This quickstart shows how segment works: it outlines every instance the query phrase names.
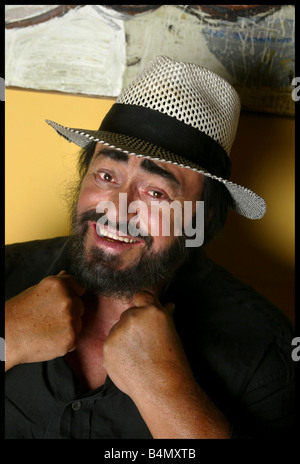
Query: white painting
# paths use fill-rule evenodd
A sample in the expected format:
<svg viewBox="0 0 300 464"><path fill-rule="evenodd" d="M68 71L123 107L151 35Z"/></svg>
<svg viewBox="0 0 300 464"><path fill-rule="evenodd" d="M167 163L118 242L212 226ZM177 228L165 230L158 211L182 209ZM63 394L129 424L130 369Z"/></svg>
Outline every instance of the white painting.
<svg viewBox="0 0 300 464"><path fill-rule="evenodd" d="M5 74L6 85L43 90L54 90L71 93L106 96L115 96L120 92L122 85L122 79L126 63L124 33L124 22L111 14L107 15L105 9L96 5L87 5L83 7L71 8L62 14L57 5L27 5L23 6L9 5L6 9L6 16L7 26L15 23L17 27L6 28L6 47ZM25 25L20 24L18 17L21 13ZM48 19L44 20L45 14Z"/></svg>
<svg viewBox="0 0 300 464"><path fill-rule="evenodd" d="M243 110L274 113L279 115L294 116L294 102L291 96L293 89L292 83L295 70L295 5L6 5L6 86L110 97L116 97L120 92L136 75L147 62L158 55L166 55L173 59L196 63L215 71L230 82L240 94Z"/></svg>

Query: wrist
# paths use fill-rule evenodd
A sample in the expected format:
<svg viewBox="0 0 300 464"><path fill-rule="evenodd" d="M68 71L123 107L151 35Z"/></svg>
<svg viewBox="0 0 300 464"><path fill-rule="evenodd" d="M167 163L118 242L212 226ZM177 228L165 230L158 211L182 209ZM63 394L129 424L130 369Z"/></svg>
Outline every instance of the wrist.
<svg viewBox="0 0 300 464"><path fill-rule="evenodd" d="M136 389L132 398L151 433L154 438L230 438L230 427L228 421L210 400L192 376L181 377L176 374L172 376L171 380L156 382L152 382L152 387L143 391L143 389Z"/></svg>
<svg viewBox="0 0 300 464"><path fill-rule="evenodd" d="M134 382L130 395L135 404L144 404L146 403L150 405L162 403L162 407L167 402L176 401L179 399L183 392L190 392L187 394L194 396L198 395L198 391L199 387L189 366L181 366L177 365L162 366L154 373L151 369L144 376L141 382Z"/></svg>
<svg viewBox="0 0 300 464"><path fill-rule="evenodd" d="M13 306L9 301L5 305L5 371L6 371L17 365L22 363L23 361L24 350L21 345L20 341L22 340L22 334L18 334L18 324L17 320L14 315L14 310Z"/></svg>

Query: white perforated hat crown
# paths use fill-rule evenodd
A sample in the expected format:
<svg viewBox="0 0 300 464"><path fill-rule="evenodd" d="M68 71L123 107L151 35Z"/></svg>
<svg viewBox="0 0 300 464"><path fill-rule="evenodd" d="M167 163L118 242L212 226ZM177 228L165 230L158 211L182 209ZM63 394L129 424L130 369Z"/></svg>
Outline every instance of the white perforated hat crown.
<svg viewBox="0 0 300 464"><path fill-rule="evenodd" d="M266 208L265 201L251 190L229 181L231 163L229 157L231 148L235 138L240 112L240 102L237 92L227 81L208 69L195 64L175 61L163 56L159 56L147 64L143 70L120 95L102 122L98 130L77 129L63 126L52 121L46 120L57 132L68 140L84 148L92 141L104 144L132 155L175 164L198 172L224 184L233 198L235 212L252 219L260 218L265 214Z"/></svg>

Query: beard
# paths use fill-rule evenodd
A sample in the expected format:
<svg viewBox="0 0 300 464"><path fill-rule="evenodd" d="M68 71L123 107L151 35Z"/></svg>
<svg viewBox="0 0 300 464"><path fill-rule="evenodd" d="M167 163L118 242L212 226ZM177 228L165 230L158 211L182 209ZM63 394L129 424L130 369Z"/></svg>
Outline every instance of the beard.
<svg viewBox="0 0 300 464"><path fill-rule="evenodd" d="M121 256L113 255L96 246L91 247L87 256L85 248L85 239L88 228L88 221L97 222L103 215L90 210L78 216L74 207L71 214L72 226L72 232L69 238L69 252L70 272L85 287L86 291L95 295L110 296L121 298L132 298L135 293L143 290L165 285L172 279L176 272L189 257L190 249L185 246L186 235L175 238L173 243L163 250L158 252L152 250L153 237L138 235L133 238L145 241L145 245L142 250L139 262L120 270L121 262ZM118 223L117 230L125 230Z"/></svg>

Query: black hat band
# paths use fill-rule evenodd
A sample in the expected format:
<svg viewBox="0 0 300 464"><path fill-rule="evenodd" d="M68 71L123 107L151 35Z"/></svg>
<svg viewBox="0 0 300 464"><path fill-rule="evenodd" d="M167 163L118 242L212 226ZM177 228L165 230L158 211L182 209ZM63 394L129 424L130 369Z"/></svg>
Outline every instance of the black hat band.
<svg viewBox="0 0 300 464"><path fill-rule="evenodd" d="M126 135L132 137L143 140L151 144L162 148L182 157L196 164L202 168L215 175L225 179L229 179L231 168L231 162L225 151L218 143L205 133L171 116L149 108L136 105L130 105L115 103L111 108L101 123L99 130Z"/></svg>

